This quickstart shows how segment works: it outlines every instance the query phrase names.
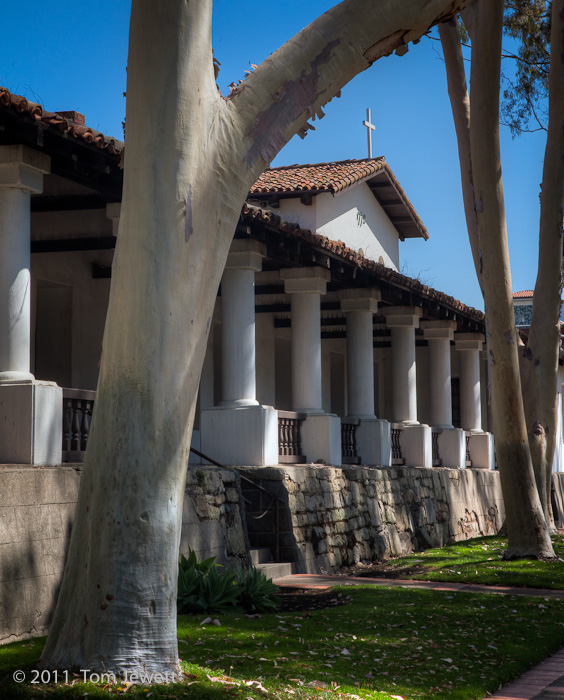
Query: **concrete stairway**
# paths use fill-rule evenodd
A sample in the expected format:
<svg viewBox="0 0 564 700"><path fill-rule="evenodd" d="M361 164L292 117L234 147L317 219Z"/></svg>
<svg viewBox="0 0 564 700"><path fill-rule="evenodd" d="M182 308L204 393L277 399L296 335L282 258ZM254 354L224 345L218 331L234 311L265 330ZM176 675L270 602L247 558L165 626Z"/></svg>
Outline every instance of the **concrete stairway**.
<svg viewBox="0 0 564 700"><path fill-rule="evenodd" d="M271 550L268 548L262 548L258 549L251 549L250 552L252 564L259 570L263 572L267 578L274 579L290 575L294 573L294 564L289 562L275 562L271 561Z"/></svg>

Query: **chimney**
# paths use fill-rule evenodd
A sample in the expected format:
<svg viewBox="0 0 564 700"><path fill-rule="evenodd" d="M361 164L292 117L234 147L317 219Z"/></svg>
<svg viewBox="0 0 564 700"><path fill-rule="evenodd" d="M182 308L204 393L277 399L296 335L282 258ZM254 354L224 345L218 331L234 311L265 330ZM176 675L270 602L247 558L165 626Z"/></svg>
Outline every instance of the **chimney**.
<svg viewBox="0 0 564 700"><path fill-rule="evenodd" d="M85 117L84 115L73 110L69 111L60 111L56 113L60 115L66 119L70 122L78 125L85 126Z"/></svg>

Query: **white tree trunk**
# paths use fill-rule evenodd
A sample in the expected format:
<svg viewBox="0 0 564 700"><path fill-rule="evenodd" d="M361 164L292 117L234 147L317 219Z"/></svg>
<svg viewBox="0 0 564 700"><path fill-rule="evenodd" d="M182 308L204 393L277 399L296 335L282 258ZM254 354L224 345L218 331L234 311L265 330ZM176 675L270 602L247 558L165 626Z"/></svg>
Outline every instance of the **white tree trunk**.
<svg viewBox="0 0 564 700"><path fill-rule="evenodd" d="M475 202L481 249L483 287L486 310L489 360L491 371L493 401L492 410L497 453L506 511L508 539L507 557L530 556L554 557L548 529L537 492L528 444L521 390L505 219L499 143L499 97L503 0L482 0L478 3L473 38L471 77L471 102L472 116L470 128L471 153Z"/></svg>
<svg viewBox="0 0 564 700"><path fill-rule="evenodd" d="M482 287L482 270L478 226L476 217L470 142L470 128L471 112L459 32L456 21L452 20L439 24L439 32L444 56L449 96L457 138L459 157L464 208L468 234L478 281Z"/></svg>
<svg viewBox="0 0 564 700"><path fill-rule="evenodd" d="M176 609L177 558L186 469L198 383L217 290L235 227L249 188L277 152L345 84L374 61L417 38L434 23L465 6L465 0L345 1L318 19L258 67L229 100L219 96L214 80L211 43L211 0L134 0L131 23L127 99L127 137L123 199L97 396L66 570L52 628L41 660L49 668L86 668L96 671L170 672L177 670Z"/></svg>
<svg viewBox="0 0 564 700"><path fill-rule="evenodd" d="M539 458L537 481L541 484L542 501L546 517L552 523L552 513L550 496L552 465L555 446L557 422L557 397L556 390L560 334L560 315L562 284L562 263L563 241L562 231L564 196L564 27L564 0L554 0L552 8L551 48L551 62L549 80L549 120L543 172L539 242L539 257L538 274L534 291L533 312L527 352L523 353L522 371L526 378L531 400L526 402L527 423L529 431L538 444Z"/></svg>

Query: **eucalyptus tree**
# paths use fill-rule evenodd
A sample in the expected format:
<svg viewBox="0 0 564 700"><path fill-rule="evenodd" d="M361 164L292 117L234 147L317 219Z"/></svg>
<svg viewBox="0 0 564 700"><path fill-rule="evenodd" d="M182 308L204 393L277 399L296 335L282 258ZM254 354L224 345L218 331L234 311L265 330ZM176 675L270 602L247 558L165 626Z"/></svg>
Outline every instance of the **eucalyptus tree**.
<svg viewBox="0 0 564 700"><path fill-rule="evenodd" d="M548 82L549 116L543 175L539 237L539 264L534 296L533 316L527 348L521 348L515 328L499 146L499 109L501 46L504 0L475 0L461 13L472 42L471 89L468 94L458 31L454 21L442 24L439 29L444 51L451 103L457 133L466 218L477 274L483 291L486 311L488 353L492 383L492 408L496 446L507 516L508 558L527 556L553 558L554 554L550 540L550 479L555 442L557 413L556 387L559 347L564 183L564 76L563 55L564 1L556 0L552 3L550 70Z"/></svg>
<svg viewBox="0 0 564 700"><path fill-rule="evenodd" d="M123 198L96 402L67 563L56 612L42 658L43 666L122 673L126 671L169 672L177 670L176 588L180 527L186 470L198 384L218 286L243 203L252 184L294 133L305 134L310 120L323 116L322 107L352 78L382 56L405 50L406 45L465 6L467 0L345 0L313 22L257 67L226 99L216 88L211 41L212 0L133 0L130 31L126 117L127 125Z"/></svg>

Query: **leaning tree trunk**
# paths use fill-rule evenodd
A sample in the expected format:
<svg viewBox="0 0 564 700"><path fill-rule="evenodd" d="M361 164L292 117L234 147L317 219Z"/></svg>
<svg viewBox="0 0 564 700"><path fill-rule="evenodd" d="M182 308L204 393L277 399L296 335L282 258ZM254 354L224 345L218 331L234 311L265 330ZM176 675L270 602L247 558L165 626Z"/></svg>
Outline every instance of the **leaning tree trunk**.
<svg viewBox="0 0 564 700"><path fill-rule="evenodd" d="M96 403L66 569L53 624L41 659L45 668L83 668L99 672L175 672L178 668L176 629L176 586L181 514L195 400L217 291L234 230L249 188L280 148L296 133L305 131L308 117L322 116L321 108L344 84L374 61L422 35L435 22L462 8L466 0L419 0L389 1L347 0L312 23L255 70L227 101L220 96L214 81L211 41L212 0L133 0L127 90L127 137L123 199Z"/></svg>
<svg viewBox="0 0 564 700"><path fill-rule="evenodd" d="M439 33L444 56L447 79L448 91L456 134L458 147L463 199L467 229L476 273L480 287L482 287L482 269L478 225L476 216L470 142L470 126L471 112L459 32L455 19L439 24Z"/></svg>
<svg viewBox="0 0 564 700"><path fill-rule="evenodd" d="M507 558L522 556L554 557L550 536L537 491L528 443L521 389L505 218L499 143L499 107L501 44L503 13L503 0L482 0L478 3L473 38L471 73L471 112L470 137L475 206L478 224L482 264L482 279L487 320L488 350L492 384L492 411L497 454L505 505L508 539Z"/></svg>
<svg viewBox="0 0 564 700"><path fill-rule="evenodd" d="M551 49L551 59L549 79L549 119L542 180L538 273L533 296L533 312L527 350L523 352L522 373L528 388L526 406L527 424L538 455L537 481L543 494L542 503L547 520L553 524L550 493L552 468L556 439L557 419L557 377L560 342L560 316L562 285L562 263L563 241L562 231L564 192L564 0L554 0L552 8Z"/></svg>

